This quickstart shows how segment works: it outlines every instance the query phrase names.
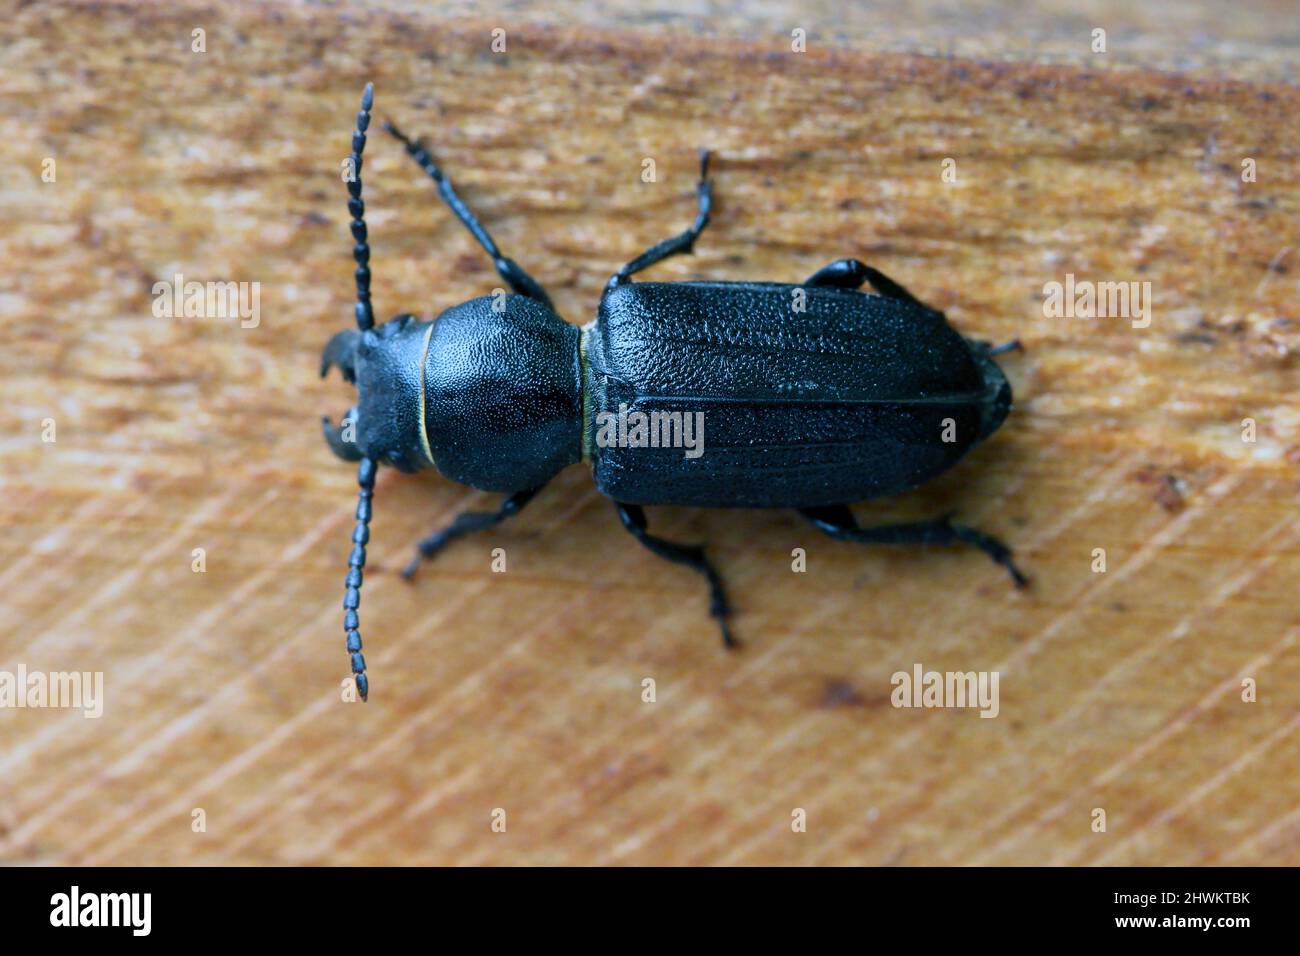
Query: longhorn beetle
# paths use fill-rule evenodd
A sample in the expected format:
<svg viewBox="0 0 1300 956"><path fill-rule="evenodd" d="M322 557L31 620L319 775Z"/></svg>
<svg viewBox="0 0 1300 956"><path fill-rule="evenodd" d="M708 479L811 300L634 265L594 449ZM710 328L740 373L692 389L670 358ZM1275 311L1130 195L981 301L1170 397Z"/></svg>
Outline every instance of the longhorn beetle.
<svg viewBox="0 0 1300 956"><path fill-rule="evenodd" d="M361 172L374 89L366 85L352 138L347 191L356 266L355 329L336 333L322 352L321 376L334 366L358 388L359 402L348 413L355 437L323 419L324 438L339 458L358 462L359 497L343 605L346 642L358 692L364 700L369 691L358 614L377 465L382 462L408 473L430 467L456 482L507 496L495 513L467 512L423 540L404 577L454 539L493 527L521 510L554 475L573 462L588 461L598 490L612 500L625 529L650 552L703 574L724 642L733 647L723 582L702 549L650 535L644 505L792 508L831 538L867 543L970 544L986 553L1022 585L1027 581L1000 540L944 517L914 522L861 528L847 504L908 491L943 472L1001 425L1012 403L1011 388L992 356L1013 348L967 339L897 282L853 258L831 262L799 285L765 282L633 282L631 277L668 257L689 252L709 221L712 199L708 151L701 151L696 219L689 229L646 250L615 272L604 289L596 319L581 329L560 319L543 287L501 251L424 147L388 122L383 126L432 179L442 199L487 253L513 294L481 297L450 307L430 323L405 313L375 326ZM709 437L705 451L693 459L678 448L602 440L597 423L616 408L674 423L702 413ZM858 291L868 281L876 294Z"/></svg>

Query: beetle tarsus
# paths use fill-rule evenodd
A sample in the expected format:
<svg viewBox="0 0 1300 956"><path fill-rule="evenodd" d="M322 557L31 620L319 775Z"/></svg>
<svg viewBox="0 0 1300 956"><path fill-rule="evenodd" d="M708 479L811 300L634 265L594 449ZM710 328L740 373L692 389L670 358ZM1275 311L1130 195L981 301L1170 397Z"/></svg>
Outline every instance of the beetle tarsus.
<svg viewBox="0 0 1300 956"><path fill-rule="evenodd" d="M949 523L955 538L972 545L983 551L994 561L1006 569L1019 589L1029 586L1029 578L1014 564L1011 549L996 538L964 525Z"/></svg>
<svg viewBox="0 0 1300 956"><path fill-rule="evenodd" d="M1011 549L994 537L967 526L953 523L949 514L930 520L862 528L846 504L797 509L799 513L822 532L835 539L860 543L949 545L961 541L978 548L1007 570L1018 587L1026 587L1029 581L1012 560Z"/></svg>
<svg viewBox="0 0 1300 956"><path fill-rule="evenodd" d="M496 512L465 512L460 514L448 525L418 542L416 554L403 569L401 574L404 579L411 580L422 561L431 559L445 546L458 538L491 528L521 511L541 488L533 489L515 493L507 497Z"/></svg>
<svg viewBox="0 0 1300 956"><path fill-rule="evenodd" d="M736 650L740 645L733 635L729 623L731 610L719 577L701 551L700 558L704 565L710 589L710 614L716 620L719 627L724 647L729 650Z"/></svg>
<svg viewBox="0 0 1300 956"><path fill-rule="evenodd" d="M708 169L712 153L706 149L701 149L699 177L696 187L698 212L695 220L689 228L677 235L654 245L626 264L609 280L608 286L616 286L628 281L633 275L673 255L693 252L694 244L709 222L712 208L712 182L708 177Z"/></svg>
<svg viewBox="0 0 1300 956"><path fill-rule="evenodd" d="M407 153L426 173L434 182L442 199L457 218L470 232L491 258L498 273L514 292L536 300L553 309L552 302L542 286L517 263L502 254L491 235L456 192L450 180L436 163L419 138L411 139L391 122L383 121L382 128L402 144Z"/></svg>
<svg viewBox="0 0 1300 956"><path fill-rule="evenodd" d="M642 545L661 558L688 567L705 576L710 592L710 614L718 621L724 645L730 649L736 648L738 643L731 633L728 621L731 611L721 579L715 568L705 555L703 547L678 544L649 534L647 530L647 518L641 506L614 502L624 526Z"/></svg>

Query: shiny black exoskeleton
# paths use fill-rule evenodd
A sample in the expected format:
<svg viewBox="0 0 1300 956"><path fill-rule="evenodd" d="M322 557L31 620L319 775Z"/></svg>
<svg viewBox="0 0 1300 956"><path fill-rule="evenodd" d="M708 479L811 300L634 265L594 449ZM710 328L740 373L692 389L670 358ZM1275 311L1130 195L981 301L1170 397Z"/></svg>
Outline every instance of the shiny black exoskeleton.
<svg viewBox="0 0 1300 956"><path fill-rule="evenodd" d="M850 258L833 262L799 285L747 282L632 283L631 276L669 256L690 251L709 219L712 198L707 152L701 155L697 219L688 230L649 249L616 272L606 287L595 321L580 329L560 319L541 285L501 252L420 143L385 125L434 181L443 200L480 243L511 290L456 305L428 323L404 314L375 327L369 292L369 251L360 174L373 94L368 84L353 136L348 187L356 268L358 330L338 333L323 351L321 373L335 365L358 387L359 401L338 428L324 421L325 436L337 456L359 462L360 494L344 601L344 627L358 693L369 694L357 617L376 466L385 462L405 472L431 467L456 482L508 495L496 513L466 513L422 541L405 575L457 537L494 526L519 511L560 470L583 459L590 463L598 490L613 500L624 527L651 552L704 574L710 587L711 610L729 647L728 605L719 576L701 549L649 535L643 505L793 508L831 538L871 543L968 543L983 550L1024 584L1007 548L993 537L943 518L868 528L858 526L848 503L904 492L945 471L1002 424L1011 406L1011 387L992 357L1017 343L996 348L960 336L937 311L873 268Z"/></svg>

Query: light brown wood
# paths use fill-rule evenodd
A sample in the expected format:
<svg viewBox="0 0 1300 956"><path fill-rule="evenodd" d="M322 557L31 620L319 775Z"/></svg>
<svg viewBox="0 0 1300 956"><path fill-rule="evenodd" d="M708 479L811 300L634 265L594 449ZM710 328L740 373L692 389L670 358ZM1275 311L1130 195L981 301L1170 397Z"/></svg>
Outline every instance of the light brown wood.
<svg viewBox="0 0 1300 956"><path fill-rule="evenodd" d="M852 39L870 24L792 55L783 11L707 36L614 6L585 25L536 9L519 19L364 7L332 10L178 3L157 7L31 5L0 21L4 401L0 669L103 671L107 702L98 721L60 710L0 710L0 863L840 863L1271 864L1300 862L1299 521L1300 179L1291 55L1247 16L1184 75L1136 67L1177 67L1176 44L1114 28L1123 68L1068 50L1074 19L1040 5L1057 63L1026 62L998 23L963 56L929 57ZM1018 401L1005 427L954 471L919 492L856 509L864 522L955 512L1013 544L1034 585L1018 593L989 561L972 551L858 547L824 540L789 513L655 510L654 529L676 540L706 540L730 584L742 651L722 653L695 576L656 560L631 541L581 465L565 473L516 520L449 550L408 586L396 576L415 539L461 510L496 501L438 478L381 474L362 614L374 694L365 707L340 702L346 667L338 610L356 485L319 438L318 416L345 411L353 391L315 374L321 345L351 321L351 278L340 168L361 87L375 80L378 113L422 134L506 251L544 281L567 319L585 323L616 266L690 221L695 147L716 149L717 212L695 255L658 266L656 277L799 280L835 257L858 256L905 283L975 338L1022 338L1027 353L1004 358ZM378 312L432 314L500 283L395 143L372 136L365 176ZM891 707L891 675L919 663L936 671L1000 671L1000 715ZM260 322L154 318L152 284L180 273L191 279L260 282ZM1150 281L1152 324L1045 317L1042 287L1071 273L1083 281ZM494 25L507 27L507 54L489 52ZM924 34L897 28L898 47L924 46ZM505 548L509 571L490 573L491 548ZM207 53L190 52L193 28L206 28ZM807 549L807 573L791 572L793 548ZM656 160L657 183L641 183L642 159ZM191 572L192 549L206 549L206 573ZM493 808L507 811L507 832L491 832Z"/></svg>

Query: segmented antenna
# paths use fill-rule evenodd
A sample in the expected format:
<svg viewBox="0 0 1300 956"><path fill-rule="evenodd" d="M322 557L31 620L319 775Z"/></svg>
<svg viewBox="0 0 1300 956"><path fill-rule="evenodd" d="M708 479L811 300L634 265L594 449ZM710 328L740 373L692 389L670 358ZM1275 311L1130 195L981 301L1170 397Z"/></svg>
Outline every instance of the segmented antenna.
<svg viewBox="0 0 1300 956"><path fill-rule="evenodd" d="M358 503L356 511L356 523L352 537L353 547L348 560L349 570L345 583L344 610L343 626L346 634L346 644L357 689L363 702L368 698L368 679L365 672L366 666L362 652L362 641L359 631L359 618L358 611L369 532L368 526L372 513L372 499L377 464L373 458L362 458L358 470Z"/></svg>
<svg viewBox="0 0 1300 956"><path fill-rule="evenodd" d="M346 643L358 693L364 702L368 697L368 681L360 634L358 613L372 510L372 501L377 463L373 458L361 458L357 478L359 487L355 529L352 536L353 547L348 560L349 571L345 581L344 612L343 624L346 636ZM352 175L347 182L349 211L352 217L350 228L355 242L353 253L357 266L355 273L357 296L355 315L357 326L363 333L374 327L374 318L370 298L369 249L361 180L362 159L373 100L373 83L366 83L351 143L350 168Z"/></svg>
<svg viewBox="0 0 1300 956"><path fill-rule="evenodd" d="M370 298L370 281L368 233L364 217L365 208L362 198L362 182L361 178L362 160L370 118L370 110L373 104L373 83L367 83L361 99L361 109L356 118L356 126L352 135L350 162L351 175L347 182L349 196L348 207L352 220L350 226L355 243L353 253L357 266L355 273L357 296L355 315L357 326L363 332L374 327L374 318Z"/></svg>

